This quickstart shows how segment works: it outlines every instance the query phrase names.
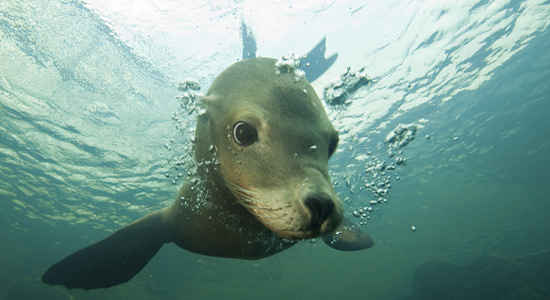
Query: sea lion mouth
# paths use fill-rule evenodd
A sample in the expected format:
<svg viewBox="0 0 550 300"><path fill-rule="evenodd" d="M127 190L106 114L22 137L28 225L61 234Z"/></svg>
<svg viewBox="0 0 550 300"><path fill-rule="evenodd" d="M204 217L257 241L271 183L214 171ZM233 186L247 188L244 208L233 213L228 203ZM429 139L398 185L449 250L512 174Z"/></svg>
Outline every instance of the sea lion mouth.
<svg viewBox="0 0 550 300"><path fill-rule="evenodd" d="M307 196L305 201L289 201L291 198L285 188L283 192L278 190L262 191L255 190L232 182L227 182L228 187L236 198L238 203L244 207L262 224L281 238L296 240L314 238L330 231L337 226L340 220L336 211L337 210L334 203L328 194L320 193L312 193Z"/></svg>

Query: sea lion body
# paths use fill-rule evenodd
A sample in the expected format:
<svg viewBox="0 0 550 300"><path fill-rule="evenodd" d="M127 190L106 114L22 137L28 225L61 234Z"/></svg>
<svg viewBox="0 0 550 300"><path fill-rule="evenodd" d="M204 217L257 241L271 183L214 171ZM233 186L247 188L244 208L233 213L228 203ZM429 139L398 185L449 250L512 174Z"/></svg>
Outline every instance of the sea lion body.
<svg viewBox="0 0 550 300"><path fill-rule="evenodd" d="M218 76L202 100L206 112L198 116L194 152L197 174L187 179L173 205L144 217L121 229L104 240L76 252L51 267L43 276L43 281L49 284L60 284L70 288L90 289L113 286L131 279L165 243L173 242L184 249L205 255L246 259L257 259L272 255L294 245L298 240L320 237L331 247L341 250L357 250L371 247L373 243L371 238L343 219L343 207L331 184L328 172L328 159L335 151L339 136L327 117L322 104L309 83L291 70L277 67L275 60L266 58L252 58L233 64Z"/></svg>
<svg viewBox="0 0 550 300"><path fill-rule="evenodd" d="M217 185L208 187L200 186L207 183L196 181L194 183L186 184L180 191L177 199L171 207L164 212L166 220L173 224L174 232L173 242L182 248L193 252L211 256L248 259L258 259L272 255L289 247L296 242L285 240L278 237L254 218L250 214L243 206L234 204L234 197L228 189ZM196 199L197 193L191 187L198 189L207 189L211 192L202 199ZM192 206L199 207L194 210Z"/></svg>

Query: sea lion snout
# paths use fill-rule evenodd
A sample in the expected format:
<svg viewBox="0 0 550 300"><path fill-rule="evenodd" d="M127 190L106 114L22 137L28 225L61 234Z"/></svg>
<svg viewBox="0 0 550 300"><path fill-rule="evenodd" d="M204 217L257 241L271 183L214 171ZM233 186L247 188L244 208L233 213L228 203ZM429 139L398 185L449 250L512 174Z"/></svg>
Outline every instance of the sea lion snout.
<svg viewBox="0 0 550 300"><path fill-rule="evenodd" d="M324 193L310 193L306 198L304 202L311 215L310 226L311 231L319 231L322 225L332 214L335 206L334 202L328 194Z"/></svg>

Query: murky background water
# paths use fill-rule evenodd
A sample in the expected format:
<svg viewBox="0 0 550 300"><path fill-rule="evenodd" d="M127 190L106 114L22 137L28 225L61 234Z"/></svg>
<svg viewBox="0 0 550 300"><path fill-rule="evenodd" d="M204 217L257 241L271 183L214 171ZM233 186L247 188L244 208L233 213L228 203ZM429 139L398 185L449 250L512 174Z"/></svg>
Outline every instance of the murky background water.
<svg viewBox="0 0 550 300"><path fill-rule="evenodd" d="M324 298L357 299L550 299L550 245L549 222L550 84L550 2L546 1L200 1L117 1L7 0L0 2L0 263L0 298L11 299L313 299ZM378 244L372 249L357 253L337 253L321 243L306 242L271 258L253 262L202 257L167 245L134 280L118 287L87 293L43 286L38 280L45 268L62 257L101 238L139 216L170 204L181 181L172 184L173 160L188 141L171 118L178 109L178 83L188 78L197 80L205 90L219 72L242 57L243 45L241 34L243 23L255 34L258 56L280 57L290 53L305 54L326 36L326 57L337 54L336 63L312 83L320 95L350 67L353 72L363 67L372 82L351 93L347 105L326 108L343 141L330 164L338 192L346 199L346 212L372 234ZM416 137L401 149L391 148L385 139L399 124L414 125ZM352 216L354 211L373 207L368 219ZM183 133L193 127L193 118L183 119ZM378 188L388 188L381 196Z"/></svg>

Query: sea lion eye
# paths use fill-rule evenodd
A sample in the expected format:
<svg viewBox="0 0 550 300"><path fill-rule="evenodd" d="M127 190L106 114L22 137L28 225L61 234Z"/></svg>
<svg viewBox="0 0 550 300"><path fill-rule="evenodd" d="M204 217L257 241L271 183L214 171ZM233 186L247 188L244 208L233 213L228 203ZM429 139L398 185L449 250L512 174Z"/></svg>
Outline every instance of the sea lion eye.
<svg viewBox="0 0 550 300"><path fill-rule="evenodd" d="M233 138L236 143L242 146L248 146L256 142L258 138L257 134L257 130L251 125L243 121L238 121L233 127Z"/></svg>

